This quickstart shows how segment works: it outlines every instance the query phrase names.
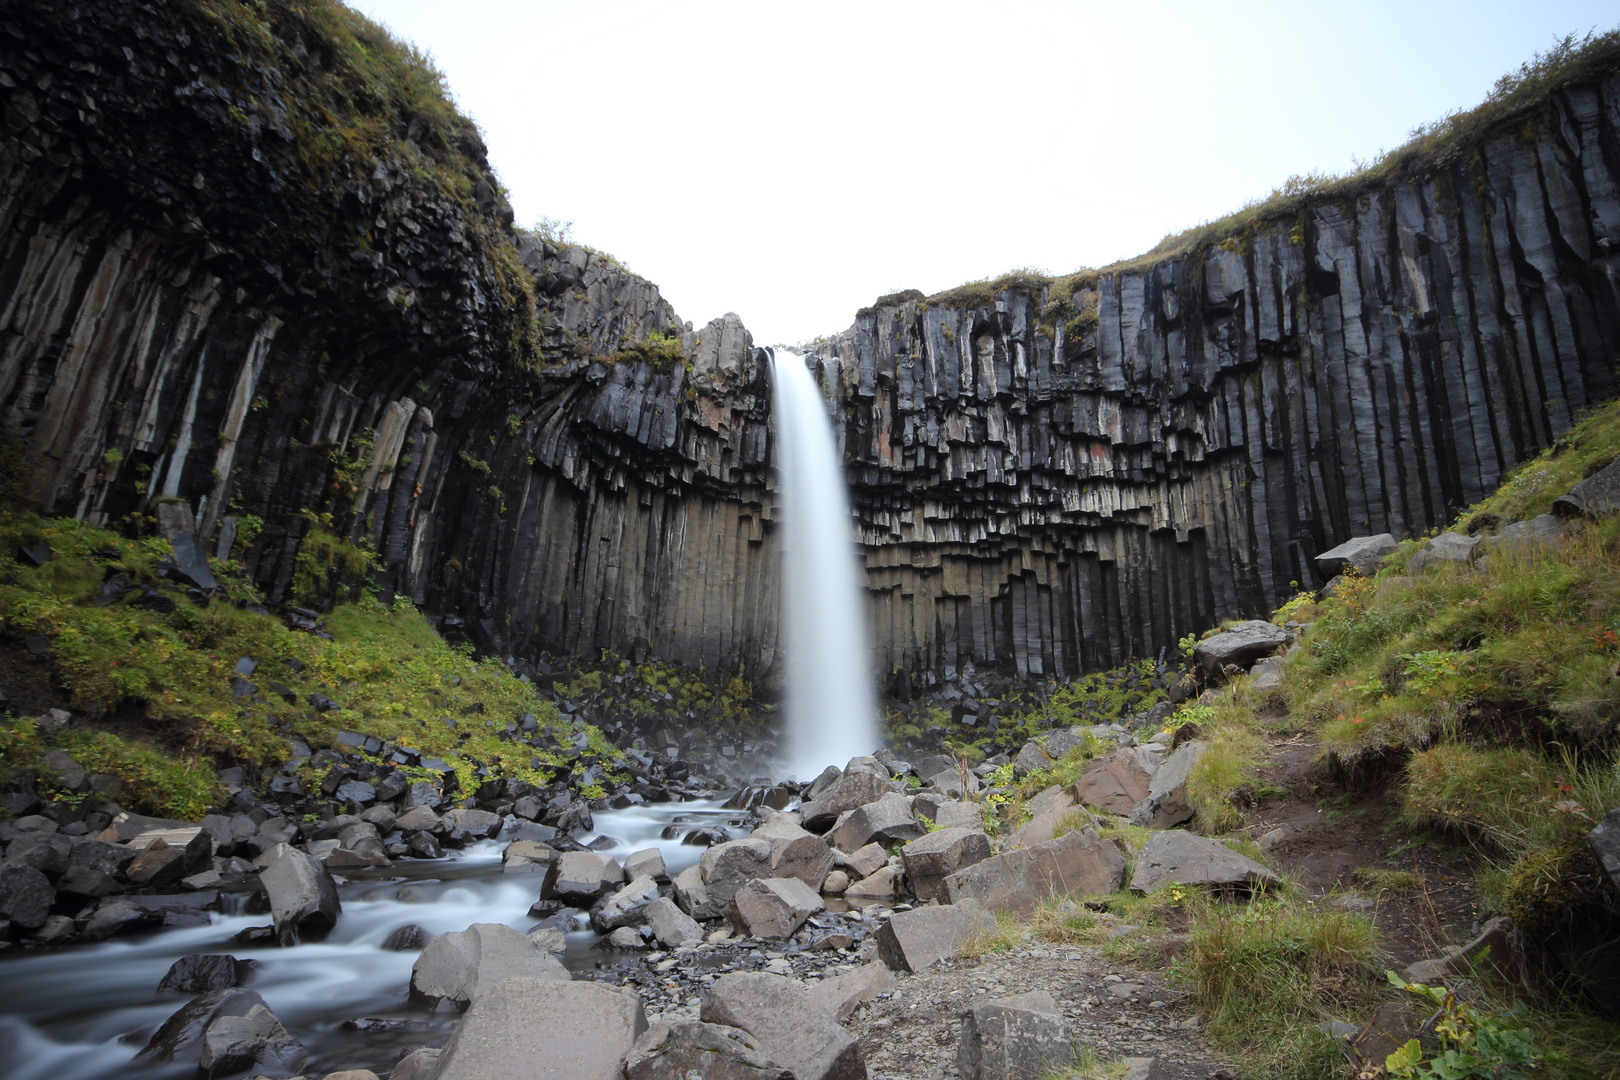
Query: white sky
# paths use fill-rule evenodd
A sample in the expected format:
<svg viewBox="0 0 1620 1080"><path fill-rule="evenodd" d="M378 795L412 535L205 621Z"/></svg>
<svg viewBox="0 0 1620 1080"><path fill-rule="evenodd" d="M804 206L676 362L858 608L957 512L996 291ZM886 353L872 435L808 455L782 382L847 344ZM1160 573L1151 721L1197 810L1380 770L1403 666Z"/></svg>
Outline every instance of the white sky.
<svg viewBox="0 0 1620 1080"><path fill-rule="evenodd" d="M1391 0L1242 2L964 3L609 2L602 0L357 0L355 6L434 55L462 109L479 122L520 221L571 219L574 239L609 252L657 284L679 313L699 326L728 310L739 312L759 343L795 342L847 328L859 306L904 287L932 292L1025 265L1061 273L1143 253L1165 235L1234 210L1299 172L1341 172L1403 142L1413 126L1479 103L1497 78L1569 32L1612 28L1620 14L1613 0Z"/></svg>

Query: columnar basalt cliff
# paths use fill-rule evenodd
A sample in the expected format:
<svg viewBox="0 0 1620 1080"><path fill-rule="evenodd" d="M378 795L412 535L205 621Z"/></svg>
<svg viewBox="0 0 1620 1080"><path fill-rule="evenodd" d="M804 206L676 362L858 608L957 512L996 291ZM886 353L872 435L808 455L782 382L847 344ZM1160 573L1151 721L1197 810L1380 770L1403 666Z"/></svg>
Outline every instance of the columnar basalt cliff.
<svg viewBox="0 0 1620 1080"><path fill-rule="evenodd" d="M0 15L0 413L39 453L38 506L107 522L183 500L214 550L243 560L271 602L290 601L300 552L314 532L375 545L382 589L406 595L500 654L635 652L768 678L776 666L778 576L767 360L734 315L694 332L646 282L589 249L516 232L476 131L448 106L433 74L356 15L323 0L97 5L24 0ZM1158 651L1223 617L1267 610L1297 583L1319 584L1311 556L1356 532L1420 533L1491 490L1505 470L1551 443L1585 404L1612 394L1620 331L1620 82L1611 67L1425 166L1316 197L1140 267L1051 281L1024 279L879 304L814 353L843 442L868 575L876 669L929 678L971 661L1027 675L1069 675Z"/></svg>

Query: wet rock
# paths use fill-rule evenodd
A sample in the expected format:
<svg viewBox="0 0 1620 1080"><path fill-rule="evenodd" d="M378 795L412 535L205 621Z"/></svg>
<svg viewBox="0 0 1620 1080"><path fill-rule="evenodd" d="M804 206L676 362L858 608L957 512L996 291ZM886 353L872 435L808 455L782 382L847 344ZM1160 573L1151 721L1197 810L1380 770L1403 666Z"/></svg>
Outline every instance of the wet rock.
<svg viewBox="0 0 1620 1080"><path fill-rule="evenodd" d="M908 842L922 836L927 831L915 820L905 796L894 792L887 792L875 801L853 809L840 817L828 836L834 846L845 851L854 851L870 843L889 845Z"/></svg>
<svg viewBox="0 0 1620 1080"><path fill-rule="evenodd" d="M155 1064L186 1058L199 1049L205 1031L215 1019L226 1016L244 1016L255 1008L265 1008L266 1004L257 992L239 989L224 989L202 994L188 1002L170 1016L151 1037L143 1049L137 1053L134 1060L138 1063Z"/></svg>
<svg viewBox="0 0 1620 1080"><path fill-rule="evenodd" d="M156 914L128 900L104 900L86 923L82 936L89 941L98 941L135 928L154 924L160 918Z"/></svg>
<svg viewBox="0 0 1620 1080"><path fill-rule="evenodd" d="M380 947L386 951L417 951L426 947L432 936L429 931L417 924L406 924L391 931Z"/></svg>
<svg viewBox="0 0 1620 1080"><path fill-rule="evenodd" d="M1149 796L1131 809L1131 823L1140 827L1156 829L1168 829L1191 819L1195 812L1187 791L1187 781L1193 767L1204 750L1206 744L1201 741L1192 741L1184 744L1173 752L1153 774L1149 782Z"/></svg>
<svg viewBox="0 0 1620 1080"><path fill-rule="evenodd" d="M737 889L750 880L771 877L771 846L769 842L751 837L718 844L707 849L699 861L703 885L707 891L709 902L723 910Z"/></svg>
<svg viewBox="0 0 1620 1080"><path fill-rule="evenodd" d="M1119 816L1128 816L1134 807L1149 796L1151 779L1159 768L1162 751L1157 747L1139 746L1116 750L1105 758L1093 762L1084 769L1074 788L1075 795L1081 804Z"/></svg>
<svg viewBox="0 0 1620 1080"><path fill-rule="evenodd" d="M1398 543L1393 535L1385 533L1372 536L1355 537L1317 556L1315 561L1324 579L1335 577L1351 567L1363 577L1371 577L1380 569L1386 556L1396 550Z"/></svg>
<svg viewBox="0 0 1620 1080"><path fill-rule="evenodd" d="M479 839L490 839L498 836L501 826L501 820L498 815L484 810L465 808L450 810L444 817L444 821L450 828L459 830Z"/></svg>
<svg viewBox="0 0 1620 1080"><path fill-rule="evenodd" d="M886 774L882 777L863 771L843 774L820 795L802 805L800 810L802 825L810 831L819 832L830 828L843 813L876 801L891 790Z"/></svg>
<svg viewBox="0 0 1620 1080"><path fill-rule="evenodd" d="M757 1041L746 1032L734 1027L692 1021L654 1024L635 1042L624 1063L624 1080L793 1080L792 1073L775 1065Z"/></svg>
<svg viewBox="0 0 1620 1080"><path fill-rule="evenodd" d="M35 930L43 925L55 900L55 891L44 874L34 867L19 862L0 864L0 917L5 919L26 930Z"/></svg>
<svg viewBox="0 0 1620 1080"><path fill-rule="evenodd" d="M1198 643L1194 650L1194 660L1209 677L1219 677L1227 665L1235 665L1246 669L1257 660L1287 645L1290 640L1289 632L1283 628L1262 620L1249 620L1235 625Z"/></svg>
<svg viewBox="0 0 1620 1080"><path fill-rule="evenodd" d="M633 879L643 876L648 876L660 881L668 880L668 875L661 851L657 848L647 848L633 853L626 857L624 864L624 872L627 878Z"/></svg>
<svg viewBox="0 0 1620 1080"><path fill-rule="evenodd" d="M993 933L996 925L994 916L970 900L961 903L923 907L891 915L874 933L879 958L894 971L920 972L945 959L957 956L964 945L976 936Z"/></svg>
<svg viewBox="0 0 1620 1080"><path fill-rule="evenodd" d="M71 937L77 930L73 919L62 915L52 915L47 917L41 927L31 936L31 940L41 944L53 944Z"/></svg>
<svg viewBox="0 0 1620 1080"><path fill-rule="evenodd" d="M1157 833L1149 839L1138 856L1131 882L1133 892L1151 894L1171 884L1204 886L1217 890L1236 890L1249 891L1261 884L1274 884L1280 881L1276 874L1258 863L1233 851L1224 844L1179 829Z"/></svg>
<svg viewBox="0 0 1620 1080"><path fill-rule="evenodd" d="M462 931L443 934L430 940L413 966L410 984L411 998L432 1003L447 1001L464 1010L506 978L519 976L527 980L569 980L569 973L557 959L523 934L503 924L481 923Z"/></svg>
<svg viewBox="0 0 1620 1080"><path fill-rule="evenodd" d="M418 858L427 859L438 859L443 858L443 851L437 840L429 831L418 831L409 834L405 840L405 845L408 852Z"/></svg>
<svg viewBox="0 0 1620 1080"><path fill-rule="evenodd" d="M622 1080L621 1063L647 1026L640 998L633 990L620 990L592 981L549 981L517 977L505 979L483 994L468 1010L443 1049L436 1080L537 1080L549 1076L574 1080Z"/></svg>
<svg viewBox="0 0 1620 1080"><path fill-rule="evenodd" d="M642 876L630 882L605 899L593 909L590 916L592 925L600 932L604 933L623 927L638 925L645 922L645 908L660 897L657 882L650 876Z"/></svg>
<svg viewBox="0 0 1620 1080"><path fill-rule="evenodd" d="M198 1070L199 1080L214 1080L247 1070L288 1074L297 1072L307 1056L303 1045L294 1038L264 1004L256 1004L244 1015L219 1015L209 1022L204 1032Z"/></svg>
<svg viewBox="0 0 1620 1080"><path fill-rule="evenodd" d="M892 970L884 963L870 962L861 965L854 970L831 978L824 978L813 983L807 992L812 1004L831 1013L839 1023L846 1022L860 1004L873 999L897 985L898 981Z"/></svg>
<svg viewBox="0 0 1620 1080"><path fill-rule="evenodd" d="M1037 1080L1072 1065L1075 1055L1071 1033L1053 996L1045 991L1036 991L973 1006L964 1018L958 1046L957 1065L961 1080Z"/></svg>
<svg viewBox="0 0 1620 1080"><path fill-rule="evenodd" d="M174 962L157 987L157 993L194 995L237 987L243 983L254 965L252 961L239 960L233 956L220 954L189 954Z"/></svg>
<svg viewBox="0 0 1620 1080"><path fill-rule="evenodd" d="M702 927L692 918L682 911L674 901L668 898L661 898L649 903L645 909L646 923L652 930L657 941L666 948L673 948L679 945L701 941L703 937Z"/></svg>
<svg viewBox="0 0 1620 1080"><path fill-rule="evenodd" d="M267 893L279 943L287 946L302 941L320 940L334 927L341 910L335 884L325 866L308 854L286 845L280 845L269 853L259 879Z"/></svg>
<svg viewBox="0 0 1620 1080"><path fill-rule="evenodd" d="M541 899L555 899L572 906L589 907L600 897L623 880L622 871L617 863L608 856L588 851L562 852L551 864L546 873L540 892Z"/></svg>
<svg viewBox="0 0 1620 1080"><path fill-rule="evenodd" d="M988 837L982 832L959 828L944 828L909 842L900 850L906 878L917 900L930 900L939 895L945 876L990 857L991 849Z"/></svg>
<svg viewBox="0 0 1620 1080"><path fill-rule="evenodd" d="M136 886L160 889L174 884L185 874L186 854L183 848L171 847L161 840L157 840L142 851L126 870L126 876Z"/></svg>
<svg viewBox="0 0 1620 1080"><path fill-rule="evenodd" d="M796 1080L866 1080L866 1066L860 1045L829 1013L810 1006L806 993L784 977L762 973L732 973L717 979L699 1007L702 1021L743 1029L755 1038L773 1062L791 1071Z"/></svg>
<svg viewBox="0 0 1620 1080"><path fill-rule="evenodd" d="M1106 894L1118 889L1124 874L1124 858L1113 844L1082 831L1029 847L997 855L945 877L944 895L952 905L971 898L987 909L1027 914L1050 897L1069 894Z"/></svg>
<svg viewBox="0 0 1620 1080"><path fill-rule="evenodd" d="M735 927L757 938L783 940L793 935L809 916L824 909L824 905L816 891L797 878L761 878L748 882L736 889L728 913Z"/></svg>

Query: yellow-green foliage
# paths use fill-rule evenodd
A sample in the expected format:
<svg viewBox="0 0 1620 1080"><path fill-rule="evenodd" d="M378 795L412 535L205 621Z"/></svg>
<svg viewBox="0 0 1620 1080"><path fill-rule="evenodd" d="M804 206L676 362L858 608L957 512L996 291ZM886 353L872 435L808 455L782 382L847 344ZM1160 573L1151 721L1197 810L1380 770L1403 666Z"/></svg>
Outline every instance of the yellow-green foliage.
<svg viewBox="0 0 1620 1080"><path fill-rule="evenodd" d="M1225 1051L1238 1054L1255 1076L1305 1080L1336 1075L1343 1062L1333 1041L1316 1028L1322 1020L1364 1015L1375 1001L1377 934L1370 921L1351 913L1310 907L1296 901L1262 897L1237 910L1217 907L1202 912L1191 933L1186 968L1212 1035Z"/></svg>
<svg viewBox="0 0 1620 1080"><path fill-rule="evenodd" d="M451 648L407 602L387 609L370 597L336 607L326 620L334 641L286 629L278 619L217 601L200 608L175 591L176 611L162 614L119 603L99 608L94 602L106 564L138 581L151 579L156 560L170 554L166 540L129 540L107 530L23 514L0 519L0 542L9 553L20 543L49 542L55 556L40 569L12 562L8 569L16 584L0 584L0 633L14 645L32 633L47 637L53 676L72 693L71 707L92 722L122 706L139 706L151 727L163 733L162 747L147 747L82 728L45 740L15 724L0 744L0 766L29 768L45 750L58 746L93 757L80 763L125 779L129 806L150 811L193 815L214 795L214 762L255 765L284 761L287 751L282 723L316 747L331 745L338 730L351 729L418 748L453 765L464 787L475 786L475 764L543 784L559 761L551 754L497 738L507 723L528 712L560 732L573 730L551 706L498 662L476 662L468 650ZM253 680L262 692L253 699L233 697L234 664L245 655L261 662ZM232 564L215 562L215 573L235 595L253 596L250 585L231 576ZM590 750L611 766L621 755L589 727ZM341 708L318 713L307 705L311 693L322 693ZM270 681L282 683L298 695L294 706L268 691ZM301 677L281 662L290 657L307 665ZM110 562L97 558L97 551L117 552Z"/></svg>
<svg viewBox="0 0 1620 1080"><path fill-rule="evenodd" d="M372 552L346 542L324 529L314 528L301 539L295 558L292 591L295 600L308 603L345 595L362 585L373 568L375 558Z"/></svg>
<svg viewBox="0 0 1620 1080"><path fill-rule="evenodd" d="M628 345L620 349L613 358L615 362L645 363L655 371L667 371L685 364L686 357L680 334L673 332L652 331L645 340Z"/></svg>

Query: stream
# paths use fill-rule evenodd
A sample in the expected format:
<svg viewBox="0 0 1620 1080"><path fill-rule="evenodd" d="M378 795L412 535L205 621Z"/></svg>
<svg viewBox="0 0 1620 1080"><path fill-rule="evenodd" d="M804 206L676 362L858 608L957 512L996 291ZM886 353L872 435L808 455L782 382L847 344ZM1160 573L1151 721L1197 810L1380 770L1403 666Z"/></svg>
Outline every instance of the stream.
<svg viewBox="0 0 1620 1080"><path fill-rule="evenodd" d="M599 937L575 912L540 921L527 913L538 897L541 874L503 874L501 855L506 839L471 845L440 860L397 860L392 867L353 875L338 887L343 909L336 928L325 940L288 949L248 947L230 941L239 931L270 922L268 914L213 913L208 926L162 930L96 944L25 952L0 959L0 1074L11 1080L97 1080L119 1076L190 1077L196 1069L193 1061L146 1068L130 1065L155 1028L190 998L157 995L154 990L174 961L189 953L225 953L259 964L244 985L262 995L273 1012L310 1053L304 1072L318 1077L332 1070L368 1068L385 1074L410 1046L443 1045L460 1013L430 1009L408 1001L410 976L418 951L386 952L380 945L394 929L414 922L435 935L465 929L474 922L500 922L524 931L543 922L567 930L566 966L577 974L623 963L633 955L598 947ZM676 815L741 836L746 812L720 809L722 800L651 805L594 813L596 831L581 842L605 835L621 841L605 852L620 858L649 847L660 848L671 876L698 861L703 849L660 837ZM225 911L240 910L247 893L222 896Z"/></svg>

